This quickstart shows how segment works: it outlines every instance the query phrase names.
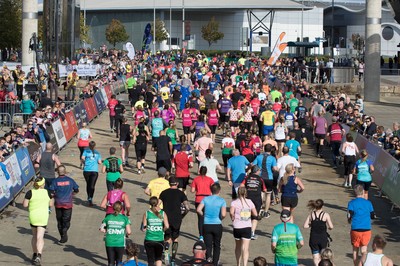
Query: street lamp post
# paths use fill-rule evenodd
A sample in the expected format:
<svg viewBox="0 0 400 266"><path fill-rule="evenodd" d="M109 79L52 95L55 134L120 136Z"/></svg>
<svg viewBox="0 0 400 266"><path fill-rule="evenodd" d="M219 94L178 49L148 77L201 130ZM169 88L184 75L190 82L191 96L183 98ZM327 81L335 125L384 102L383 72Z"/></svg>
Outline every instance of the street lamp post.
<svg viewBox="0 0 400 266"><path fill-rule="evenodd" d="M155 55L156 51L156 2L157 1L153 0L153 52Z"/></svg>
<svg viewBox="0 0 400 266"><path fill-rule="evenodd" d="M172 0L170 0L170 11L169 26L169 49L171 52L171 40L172 28L171 24L172 25L172 2L171 4Z"/></svg>
<svg viewBox="0 0 400 266"><path fill-rule="evenodd" d="M185 4L184 0L182 0L182 49L185 47L183 47L185 36Z"/></svg>

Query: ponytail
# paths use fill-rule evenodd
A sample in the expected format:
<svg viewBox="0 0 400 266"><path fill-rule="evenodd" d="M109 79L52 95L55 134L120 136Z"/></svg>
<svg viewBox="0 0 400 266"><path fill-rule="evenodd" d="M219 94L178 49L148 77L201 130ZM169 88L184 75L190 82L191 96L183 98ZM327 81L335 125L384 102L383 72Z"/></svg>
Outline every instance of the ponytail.
<svg viewBox="0 0 400 266"><path fill-rule="evenodd" d="M116 216L121 213L122 209L122 203L120 201L116 201L113 205L113 209L114 211L113 215Z"/></svg>

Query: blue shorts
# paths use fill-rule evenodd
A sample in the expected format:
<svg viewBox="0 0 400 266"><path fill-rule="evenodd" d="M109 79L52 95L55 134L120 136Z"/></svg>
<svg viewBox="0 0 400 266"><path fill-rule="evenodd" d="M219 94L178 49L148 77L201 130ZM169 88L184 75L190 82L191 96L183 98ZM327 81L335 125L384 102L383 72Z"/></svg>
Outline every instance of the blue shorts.
<svg viewBox="0 0 400 266"><path fill-rule="evenodd" d="M274 131L274 126L268 126L264 125L263 128L263 133L264 135L268 135L268 133Z"/></svg>

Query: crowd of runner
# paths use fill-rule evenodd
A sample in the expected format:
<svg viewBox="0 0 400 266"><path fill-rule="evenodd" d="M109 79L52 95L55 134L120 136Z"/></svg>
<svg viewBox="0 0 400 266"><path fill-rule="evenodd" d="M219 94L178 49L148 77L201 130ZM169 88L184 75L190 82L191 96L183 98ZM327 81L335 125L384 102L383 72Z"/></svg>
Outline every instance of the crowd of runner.
<svg viewBox="0 0 400 266"><path fill-rule="evenodd" d="M373 251L368 254L367 247L371 237L371 219L375 218L373 207L368 198L374 168L365 150L359 151L351 134L347 134L340 123L350 124L372 138L379 137L368 125L361 125L355 112L363 113L363 103L359 96L354 104L347 95L329 95L326 91L313 88L298 74L297 67L302 67L289 60L282 60L277 68L268 67L265 61L257 57L241 58L236 62L226 63L224 57L218 56L209 59L201 54L169 54L159 53L154 56L144 55L134 59L111 57L117 69L125 74L129 102L127 107L114 94L108 104L110 120L109 130L119 140L121 156L117 156L117 147L111 147L107 156L98 152L89 128L85 123L78 133L78 144L86 189L88 206L92 206L99 171L106 173L107 192L100 205L107 212L99 230L105 234L105 246L109 265L138 265L137 245L124 239L135 231L130 228L131 205L128 193L123 190L123 173L126 168L134 169L137 175L147 172L146 157L149 148L155 154L158 177L151 180L143 192L149 196L149 209L143 214L141 230L146 233L144 244L148 265L174 265L179 245L180 229L186 214L194 207L198 217L198 239L193 247L194 258L181 265L219 265L223 230L222 220L228 216L232 222L237 265L248 265L248 261L259 254L249 254L249 242L257 239L257 223L271 216L269 207L281 204L280 223L273 228L270 247L275 256L275 265L297 265L297 252L304 244L303 236L295 218L300 193L307 191L300 174L303 166L301 160L302 145L314 142L317 157L326 156L328 143L334 169L344 160L344 188L353 187L357 197L348 203L348 218L351 225L351 239L354 265L394 265L383 253L386 242L379 234L373 239ZM66 170L49 146L38 161L43 178L36 179L32 192L26 194L24 206L29 206L29 215L33 233L33 263L40 266L44 229L47 224L49 207L54 199L61 243L67 242L72 210L72 195L79 192L78 185L66 175ZM333 265L333 253L329 247L330 237L328 230L332 230L334 222L328 213L323 210L323 198L308 202L310 212L303 226L310 229L310 247L314 265ZM232 190L232 200L228 209L226 200L221 195L221 182L227 182ZM256 257L253 265L268 265L264 257ZM191 207L187 197L188 190L195 195L195 205ZM56 164L59 177L46 176L46 170L55 173ZM332 121L326 121L325 112L333 112ZM305 98L314 101L310 109L305 106ZM221 149L222 158L215 158L216 149ZM134 145L135 156L128 155ZM124 251L129 259L123 263Z"/></svg>

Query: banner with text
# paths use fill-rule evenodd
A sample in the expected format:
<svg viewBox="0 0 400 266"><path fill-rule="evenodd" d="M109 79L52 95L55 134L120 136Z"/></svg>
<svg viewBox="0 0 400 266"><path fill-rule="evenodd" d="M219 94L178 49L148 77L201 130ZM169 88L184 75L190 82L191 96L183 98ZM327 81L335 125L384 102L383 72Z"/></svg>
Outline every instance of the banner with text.
<svg viewBox="0 0 400 266"><path fill-rule="evenodd" d="M94 77L99 74L99 70L101 69L101 65L99 64L87 64L69 65L65 65L59 64L58 67L59 73L59 77L66 77L75 69L77 70L77 74L81 77L85 77L87 76Z"/></svg>
<svg viewBox="0 0 400 266"><path fill-rule="evenodd" d="M67 142L71 140L76 133L78 132L78 127L75 118L74 114L71 110L70 112L67 112L65 116L65 120L61 123L63 128L64 134L67 141Z"/></svg>
<svg viewBox="0 0 400 266"><path fill-rule="evenodd" d="M58 144L59 149L63 148L66 145L67 141L65 135L63 131L62 125L60 119L58 119L52 123L52 127L54 131L55 136Z"/></svg>

